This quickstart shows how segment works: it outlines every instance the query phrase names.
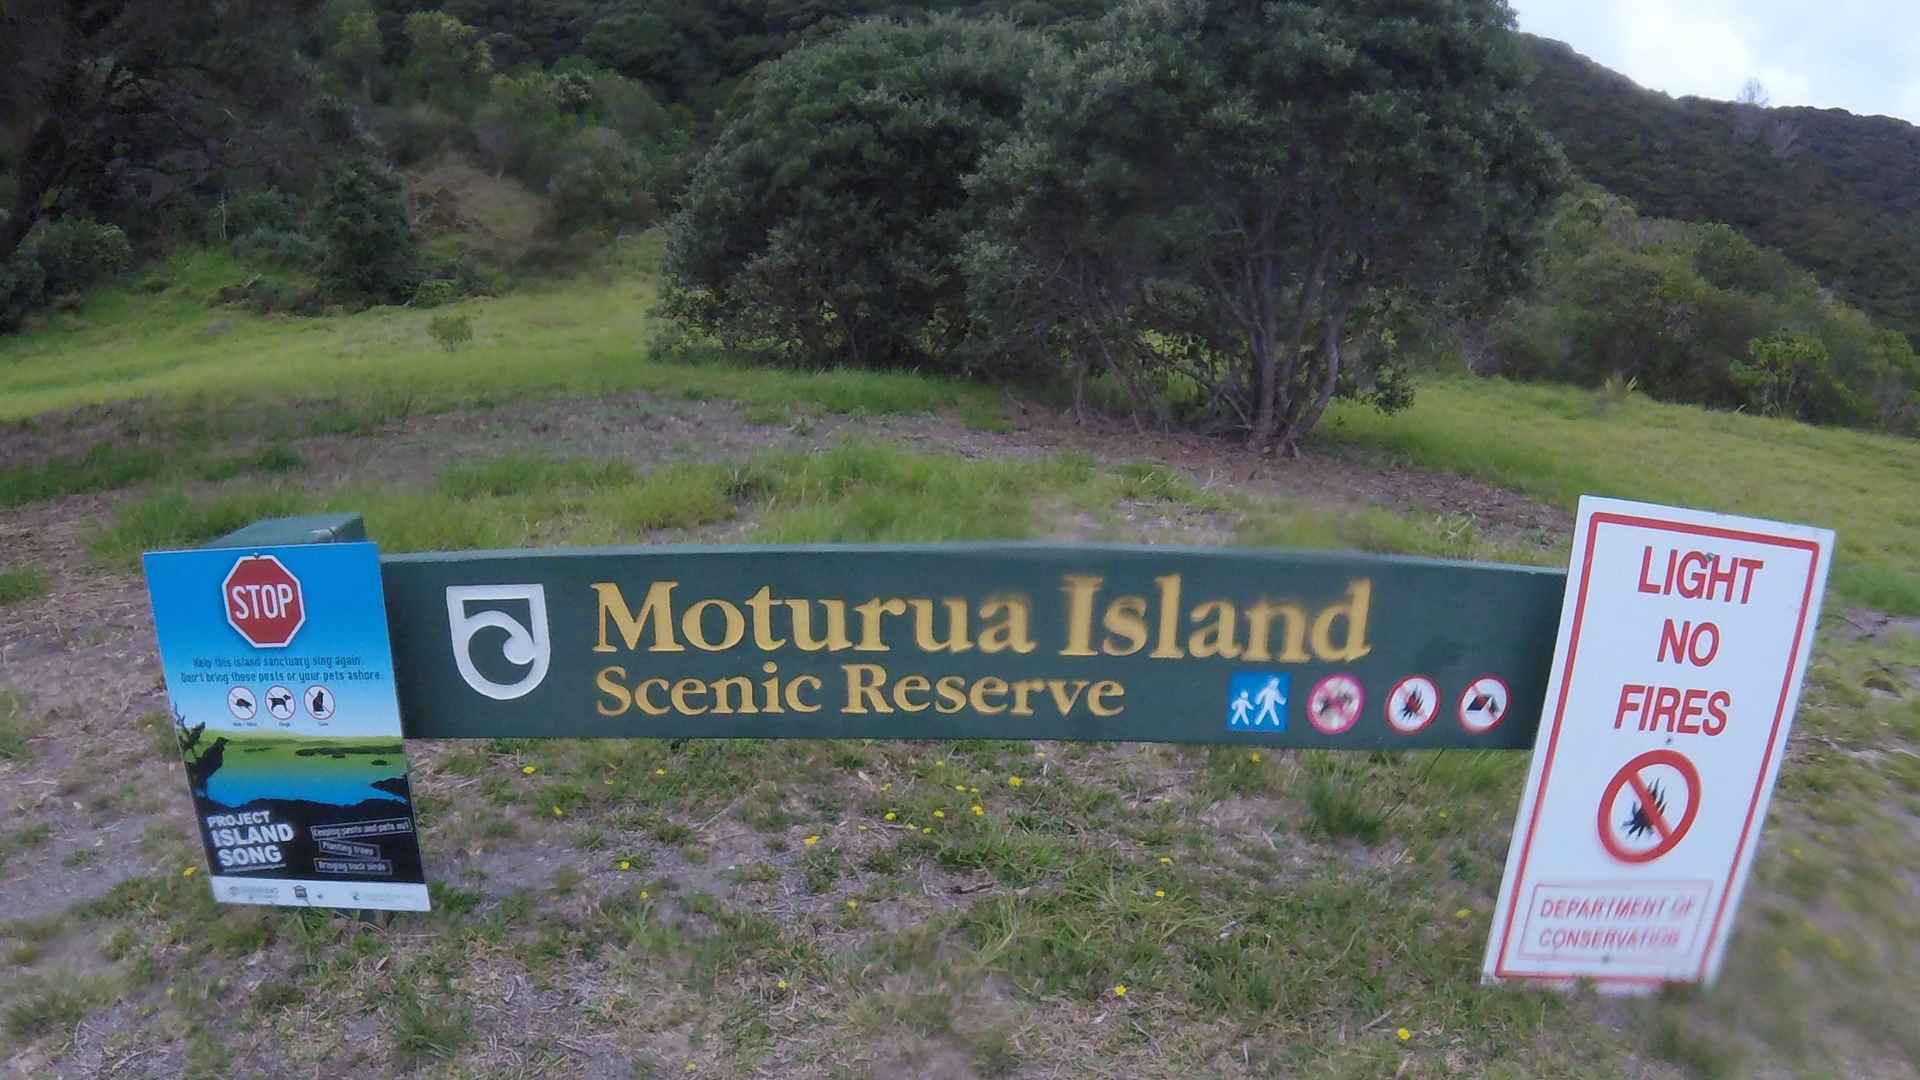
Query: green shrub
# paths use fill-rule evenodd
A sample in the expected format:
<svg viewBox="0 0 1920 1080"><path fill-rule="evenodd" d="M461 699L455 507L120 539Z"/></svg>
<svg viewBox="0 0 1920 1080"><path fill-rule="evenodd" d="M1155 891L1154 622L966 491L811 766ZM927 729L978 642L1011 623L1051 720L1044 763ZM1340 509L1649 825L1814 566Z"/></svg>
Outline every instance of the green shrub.
<svg viewBox="0 0 1920 1080"><path fill-rule="evenodd" d="M18 329L29 314L43 306L46 298L45 274L38 261L25 252L17 252L12 256L0 262L0 333L9 333Z"/></svg>
<svg viewBox="0 0 1920 1080"><path fill-rule="evenodd" d="M476 113L471 128L477 155L484 166L516 177L537 188L544 186L556 163L556 155L575 122L562 107L557 81L539 70L496 76L491 81L488 98Z"/></svg>
<svg viewBox="0 0 1920 1080"><path fill-rule="evenodd" d="M643 227L652 223L658 213L646 161L614 131L597 127L579 133L566 145L548 186L558 226L567 231L602 226L616 229L627 226Z"/></svg>
<svg viewBox="0 0 1920 1080"><path fill-rule="evenodd" d="M465 314L450 313L434 316L429 322L428 330L431 337L444 349L450 353L471 342L474 336L470 318Z"/></svg>
<svg viewBox="0 0 1920 1080"><path fill-rule="evenodd" d="M64 218L40 225L23 246L41 263L49 295L81 290L110 275L125 269L132 261L132 250L126 235L118 226L100 224L86 218Z"/></svg>
<svg viewBox="0 0 1920 1080"><path fill-rule="evenodd" d="M324 252L321 246L303 233L285 229L263 226L252 230L236 238L232 245L234 253L243 263L289 268L310 268L318 266L323 260Z"/></svg>
<svg viewBox="0 0 1920 1080"><path fill-rule="evenodd" d="M380 124L383 145L399 165L409 166L432 160L448 148L461 124L456 118L427 104L417 103L387 115Z"/></svg>
<svg viewBox="0 0 1920 1080"><path fill-rule="evenodd" d="M1634 379L1643 391L1656 398L1767 413L1820 423L1876 427L1899 432L1920 431L1920 362L1905 335L1875 325L1861 312L1832 298L1816 279L1726 227L1641 218L1625 200L1589 187L1562 198L1547 232L1538 291L1510 308L1491 328L1494 358L1501 374L1596 386L1608 379Z"/></svg>
<svg viewBox="0 0 1920 1080"><path fill-rule="evenodd" d="M421 308L434 308L454 301L459 298L460 294L457 282L442 278L430 278L423 281L415 288L412 299L413 306Z"/></svg>
<svg viewBox="0 0 1920 1080"><path fill-rule="evenodd" d="M72 295L76 296L102 279L125 269L132 261L132 249L125 233L117 226L100 224L86 218L72 217L40 222L16 251L0 263L0 332L16 331L29 313Z"/></svg>
<svg viewBox="0 0 1920 1080"><path fill-rule="evenodd" d="M221 211L226 237L239 238L259 230L291 232L297 228L298 204L294 198L274 187L244 191L227 200Z"/></svg>
<svg viewBox="0 0 1920 1080"><path fill-rule="evenodd" d="M326 241L326 256L321 268L323 280L331 291L379 302L395 301L410 296L417 279L414 239L402 200L399 182L387 172L365 162L353 162L336 170L314 215L314 227Z"/></svg>
<svg viewBox="0 0 1920 1080"><path fill-rule="evenodd" d="M955 329L965 326L965 287L957 260L971 211L963 182L986 150L1012 134L1033 69L1056 62L1047 40L1006 23L937 18L918 24L863 23L818 44L802 47L760 68L742 88L731 121L699 164L669 237L667 311L698 330L738 341L772 345L812 360L906 367L936 360L951 351Z"/></svg>

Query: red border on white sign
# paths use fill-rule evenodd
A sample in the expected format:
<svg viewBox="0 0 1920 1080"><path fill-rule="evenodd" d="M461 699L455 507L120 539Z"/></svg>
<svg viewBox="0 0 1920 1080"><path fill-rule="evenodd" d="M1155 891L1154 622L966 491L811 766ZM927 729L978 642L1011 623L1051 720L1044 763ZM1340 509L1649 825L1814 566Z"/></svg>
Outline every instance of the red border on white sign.
<svg viewBox="0 0 1920 1080"><path fill-rule="evenodd" d="M1774 759L1799 656L1821 564L1821 546L1817 541L1607 512L1595 512L1589 520L1585 552L1564 667L1560 673L1559 694L1546 736L1547 746L1538 792L1545 792L1554 765L1585 613L1598 531L1602 525L1622 525L1802 550L1810 554L1808 574L1775 713L1738 841L1725 876L1716 883L1720 896L1704 947L1696 979L1705 981L1730 901L1737 891L1736 877L1752 832L1758 807ZM1670 975L1592 974L1573 976L1565 973L1515 972L1505 966L1514 923L1544 800L1536 795L1524 835L1495 962L1494 976L1504 979L1528 979L1564 982L1579 977L1602 983L1632 983L1658 985L1671 981Z"/></svg>
<svg viewBox="0 0 1920 1080"><path fill-rule="evenodd" d="M1512 695L1510 686L1505 679L1493 674L1484 674L1472 680L1462 692L1461 698L1457 703L1457 716L1461 728L1470 735L1480 736L1489 734L1502 724L1512 710ZM1483 728L1478 728L1468 723L1466 716L1467 695L1472 692L1473 687L1488 680L1499 684L1507 699L1502 710L1493 723Z"/></svg>
<svg viewBox="0 0 1920 1080"><path fill-rule="evenodd" d="M1350 730L1357 724L1363 712L1365 701L1365 689L1358 679L1350 674L1342 672L1327 675L1315 683L1308 696L1305 711L1310 725L1324 735L1338 735ZM1337 680L1342 681L1351 687L1354 697L1351 713L1345 724L1337 727L1324 726L1316 714L1314 705L1321 692Z"/></svg>
<svg viewBox="0 0 1920 1080"><path fill-rule="evenodd" d="M1440 707L1440 695L1437 683L1426 675L1414 674L1403 677L1389 689L1383 703L1383 714L1390 730L1402 735L1413 735L1425 729L1437 718ZM1392 704L1395 697L1403 687L1416 680L1424 682L1432 691L1432 699L1428 716L1417 725L1412 727L1404 727L1395 723L1392 714Z"/></svg>

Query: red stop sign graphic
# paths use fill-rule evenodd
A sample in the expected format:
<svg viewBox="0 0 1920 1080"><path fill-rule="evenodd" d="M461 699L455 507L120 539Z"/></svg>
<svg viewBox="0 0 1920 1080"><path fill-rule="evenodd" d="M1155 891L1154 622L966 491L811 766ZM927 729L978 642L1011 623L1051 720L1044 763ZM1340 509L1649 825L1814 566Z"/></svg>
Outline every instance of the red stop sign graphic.
<svg viewBox="0 0 1920 1080"><path fill-rule="evenodd" d="M222 584L222 599L228 623L252 645L261 648L279 648L288 646L306 619L300 581L273 555L257 555L239 558Z"/></svg>

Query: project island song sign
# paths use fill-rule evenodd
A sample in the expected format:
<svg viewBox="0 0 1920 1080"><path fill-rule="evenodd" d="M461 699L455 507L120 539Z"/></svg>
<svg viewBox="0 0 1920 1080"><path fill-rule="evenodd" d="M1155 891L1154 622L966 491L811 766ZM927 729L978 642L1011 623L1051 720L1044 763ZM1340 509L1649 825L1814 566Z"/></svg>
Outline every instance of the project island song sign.
<svg viewBox="0 0 1920 1080"><path fill-rule="evenodd" d="M222 902L426 911L428 898L414 821L375 546L368 542L149 553L145 562L165 680L216 899Z"/></svg>

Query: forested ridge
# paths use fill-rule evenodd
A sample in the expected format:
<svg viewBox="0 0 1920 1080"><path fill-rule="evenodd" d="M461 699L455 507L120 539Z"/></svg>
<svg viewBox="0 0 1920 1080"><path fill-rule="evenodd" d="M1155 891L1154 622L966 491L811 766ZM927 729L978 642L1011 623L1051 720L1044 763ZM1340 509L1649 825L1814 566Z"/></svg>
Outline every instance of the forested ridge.
<svg viewBox="0 0 1920 1080"><path fill-rule="evenodd" d="M1920 340L1920 128L1899 119L1804 107L1765 108L1753 103L1670 96L1642 88L1557 41L1522 35L1539 70L1530 92L1535 112L1561 144L1571 164L1585 178L1634 202L1642 215L1731 225L1759 244L1778 249L1877 320Z"/></svg>
<svg viewBox="0 0 1920 1080"><path fill-rule="evenodd" d="M248 270L217 301L314 316L374 304L438 305L587 265L616 236L666 226L665 311L696 335L743 354L1061 383L1074 398L1291 452L1335 394L1401 408L1421 365L1634 388L1664 398L1906 432L1920 425L1920 129L1886 118L1647 92L1558 43L1519 34L1499 0L1229 2L1072 0L895 3L819 0L324 0L21 0L0 10L0 331L41 327L97 284L186 248L224 248ZM154 270L137 287L167 288Z"/></svg>

